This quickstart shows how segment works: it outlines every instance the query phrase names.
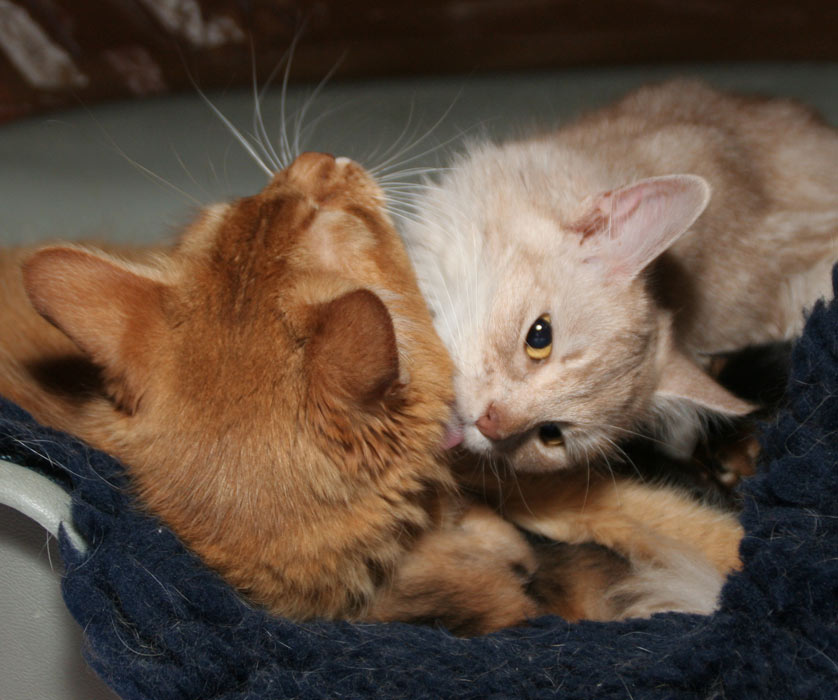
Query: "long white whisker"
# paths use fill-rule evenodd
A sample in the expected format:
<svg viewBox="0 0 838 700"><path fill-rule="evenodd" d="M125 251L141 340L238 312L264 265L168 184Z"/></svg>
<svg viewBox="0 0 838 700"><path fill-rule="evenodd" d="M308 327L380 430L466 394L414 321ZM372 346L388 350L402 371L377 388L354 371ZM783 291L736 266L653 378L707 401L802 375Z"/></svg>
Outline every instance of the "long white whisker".
<svg viewBox="0 0 838 700"><path fill-rule="evenodd" d="M407 133L413 119L415 104L414 99L411 99L409 110L405 124L401 132L385 150L379 157L386 159L394 150L400 146ZM377 148L376 151L370 154L370 160L377 156ZM375 168L374 167L370 172L375 173Z"/></svg>
<svg viewBox="0 0 838 700"><path fill-rule="evenodd" d="M411 144L386 159L381 163L374 167L370 168L370 172L376 177L382 175L394 166L392 164L400 158L405 153L415 148L429 137L440 126L450 113L459 99L461 92L460 92L433 125L422 135ZM459 137L454 137L445 142L412 157L403 162L408 163L427 154L439 149L451 141Z"/></svg>
<svg viewBox="0 0 838 700"><path fill-rule="evenodd" d="M266 165L250 143L232 123L212 102L196 85L196 89L199 95L215 115L222 122L268 176L269 178L273 176L274 172Z"/></svg>
<svg viewBox="0 0 838 700"><path fill-rule="evenodd" d="M261 107L264 91L259 92L257 82L255 52L251 39L252 84L253 98L254 102L253 119L253 126L254 130L259 136L259 142L267 160L269 160L274 169L278 171L282 168L281 161L272 144L265 127L262 115Z"/></svg>
<svg viewBox="0 0 838 700"><path fill-rule="evenodd" d="M308 112L309 108L313 105L323 88L336 72L346 56L345 51L338 59L333 66L319 82L306 100L301 108L297 113L294 123L294 137L293 142L294 150L293 154L298 156L301 151L301 137L303 129L302 126Z"/></svg>
<svg viewBox="0 0 838 700"><path fill-rule="evenodd" d="M293 155L286 128L286 105L287 91L293 55L302 32L302 27L294 36L287 51L289 57L284 70L280 96L280 117L282 128L280 136L280 150L288 163L293 159Z"/></svg>
<svg viewBox="0 0 838 700"><path fill-rule="evenodd" d="M172 151L177 161L190 180L199 188L204 191L204 194L208 196L208 192L206 190L196 179L179 154L172 145ZM166 183L170 186L173 185L170 183ZM192 200L198 203L193 197Z"/></svg>

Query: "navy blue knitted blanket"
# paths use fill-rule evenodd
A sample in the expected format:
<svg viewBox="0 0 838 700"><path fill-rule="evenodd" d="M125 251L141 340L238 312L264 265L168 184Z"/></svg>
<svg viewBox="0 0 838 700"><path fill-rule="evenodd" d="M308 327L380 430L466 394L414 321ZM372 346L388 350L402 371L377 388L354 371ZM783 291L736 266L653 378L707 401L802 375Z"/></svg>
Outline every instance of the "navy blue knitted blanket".
<svg viewBox="0 0 838 700"><path fill-rule="evenodd" d="M75 525L91 545L85 554L78 553L65 535L60 543L67 570L63 583L64 601L86 633L86 659L122 698L163 700L179 698L544 698L779 698L838 698L838 303L819 303L810 314L804 335L795 348L785 408L763 432L764 460L760 473L744 485L744 570L732 576L724 589L721 609L711 617L675 614L618 623L570 623L548 616L527 626L473 639L455 638L444 630L400 624L290 623L249 607L186 549L169 530L137 510L125 491L125 479L117 462L67 436L39 426L16 406L0 401L0 453L63 482L73 495Z"/></svg>

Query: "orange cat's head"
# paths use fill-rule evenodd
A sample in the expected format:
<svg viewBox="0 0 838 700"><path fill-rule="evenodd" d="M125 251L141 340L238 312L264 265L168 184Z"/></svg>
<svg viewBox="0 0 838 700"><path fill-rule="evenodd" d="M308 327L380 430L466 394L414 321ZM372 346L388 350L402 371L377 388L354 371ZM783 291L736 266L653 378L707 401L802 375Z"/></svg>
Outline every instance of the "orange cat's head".
<svg viewBox="0 0 838 700"><path fill-rule="evenodd" d="M69 337L102 371L106 397L85 407L78 434L126 463L142 501L231 582L274 611L294 617L359 613L411 537L429 525L428 499L451 478L438 458L452 399L450 360L434 331L405 252L384 210L381 190L360 166L344 158L305 152L256 195L206 209L170 253L161 254L153 264L130 263L98 251L72 246L42 248L24 264L24 286L36 310Z"/></svg>

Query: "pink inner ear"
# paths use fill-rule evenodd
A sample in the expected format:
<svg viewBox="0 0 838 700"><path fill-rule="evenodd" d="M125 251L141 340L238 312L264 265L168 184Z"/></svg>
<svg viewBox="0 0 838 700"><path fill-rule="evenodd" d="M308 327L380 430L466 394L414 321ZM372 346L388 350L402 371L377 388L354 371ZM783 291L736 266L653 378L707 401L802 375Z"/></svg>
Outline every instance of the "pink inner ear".
<svg viewBox="0 0 838 700"><path fill-rule="evenodd" d="M598 254L608 260L611 271L634 277L687 231L708 204L711 189L703 178L693 175L670 175L642 180L629 186L603 193L596 197L588 211L571 226L571 230L582 234L581 243L589 239L596 244Z"/></svg>

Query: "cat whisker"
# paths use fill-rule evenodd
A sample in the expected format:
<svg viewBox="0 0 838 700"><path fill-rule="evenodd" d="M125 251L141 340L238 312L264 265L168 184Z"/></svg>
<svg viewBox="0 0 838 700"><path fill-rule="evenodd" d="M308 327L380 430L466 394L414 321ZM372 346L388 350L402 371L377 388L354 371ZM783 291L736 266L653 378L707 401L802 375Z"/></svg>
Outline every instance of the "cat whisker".
<svg viewBox="0 0 838 700"><path fill-rule="evenodd" d="M369 169L370 173L377 178L394 169L428 155L442 148L460 137L460 133L431 148L411 156L400 163L396 164L399 158L417 147L432 135L448 116L456 104L461 94L460 91L438 120L414 141L377 165ZM410 120L414 107L411 105Z"/></svg>
<svg viewBox="0 0 838 700"><path fill-rule="evenodd" d="M583 427L592 428L604 427L608 429L625 433L628 435L646 440L659 445L666 446L667 444L665 441L657 438L651 433L644 433L607 423L592 423L578 422L579 425Z"/></svg>
<svg viewBox="0 0 838 700"><path fill-rule="evenodd" d="M295 149L295 154L299 154L306 150L310 150L305 145L309 139L321 122L338 112L352 106L353 100L348 101L334 106L328 109L320 109L316 117L308 121L303 125L301 121L299 127L295 126L297 130L294 137ZM311 107L307 104L311 98L310 96L296 114L294 118L298 122L299 115L303 110L307 110Z"/></svg>
<svg viewBox="0 0 838 700"><path fill-rule="evenodd" d="M616 452L621 456L622 460L630 465L637 476L642 482L643 478L643 475L628 453L615 441L603 435L603 439L609 443L614 450Z"/></svg>
<svg viewBox="0 0 838 700"><path fill-rule="evenodd" d="M301 142L304 132L303 124L306 118L308 111L315 102L323 88L331 79L340 66L344 59L346 54L344 53L338 59L333 66L319 82L305 100L302 106L298 111L295 117L294 126L293 152L297 155L302 152ZM323 118L324 114L322 114L311 124L316 125ZM328 110L327 113L331 113L335 110Z"/></svg>
<svg viewBox="0 0 838 700"><path fill-rule="evenodd" d="M418 167L406 168L402 170L390 172L378 178L379 181L389 181L399 177L410 177L430 175L434 175L448 171L451 168L443 167ZM417 185L422 187L431 189L436 187L436 185L428 182L416 182L412 180L406 180L405 182Z"/></svg>
<svg viewBox="0 0 838 700"><path fill-rule="evenodd" d="M591 466L590 461L589 454L587 450L585 450L584 454L586 465L586 482L585 495L583 500L582 509L584 511L590 493L591 475Z"/></svg>
<svg viewBox="0 0 838 700"><path fill-rule="evenodd" d="M619 500L619 489L617 483L616 475L614 471L608 458L607 452L601 448L601 446L597 445L597 450L602 457L603 460L610 476L616 493Z"/></svg>
<svg viewBox="0 0 838 700"><path fill-rule="evenodd" d="M384 188L387 198L397 201L403 205L411 214L415 221L423 223L427 226L431 226L432 222L428 217L428 210L434 207L425 207L422 209L417 208L413 199L405 195L405 193L398 190L391 190L385 184Z"/></svg>
<svg viewBox="0 0 838 700"><path fill-rule="evenodd" d="M274 172L263 160L256 151L248 139L232 123L204 93L195 84L195 89L204 102L234 137L240 143L259 166L268 176L269 178L273 176Z"/></svg>
<svg viewBox="0 0 838 700"><path fill-rule="evenodd" d="M499 498L499 502L503 503L503 484L504 482L499 468L492 453L485 454L485 459L488 464L491 471L494 476L497 483Z"/></svg>
<svg viewBox="0 0 838 700"><path fill-rule="evenodd" d="M535 518L538 516L536 514L531 508L526 498L525 493L521 486L517 473L515 469L509 469L505 471L511 476L512 482L518 493L521 503L528 513Z"/></svg>
<svg viewBox="0 0 838 700"><path fill-rule="evenodd" d="M389 158L394 151L399 147L406 136L413 120L415 105L415 101L411 98L407 118L404 126L399 134L383 152L379 157L384 159L384 163L389 162ZM376 175L378 168L373 166L370 171L376 179L380 179ZM370 160L377 155L377 148L370 156ZM396 157L403 152L399 151ZM408 151L411 146L408 146Z"/></svg>
<svg viewBox="0 0 838 700"><path fill-rule="evenodd" d="M302 27L296 32L286 52L289 57L285 65L280 95L280 122L282 129L280 135L280 150L288 163L292 162L293 154L286 128L286 106L287 92L293 55L300 37L305 26L305 22Z"/></svg>
<svg viewBox="0 0 838 700"><path fill-rule="evenodd" d="M209 198L209 194L206 190L196 179L181 157L179 153L172 146L172 152L181 168L187 176L198 188L203 190L207 198Z"/></svg>
<svg viewBox="0 0 838 700"><path fill-rule="evenodd" d="M204 205L199 200L189 193L163 177L148 168L129 156L118 144L115 140L100 122L99 122L91 112L90 117L99 128L108 145L112 149L132 166L151 179L159 183L164 185L199 207Z"/></svg>
<svg viewBox="0 0 838 700"><path fill-rule="evenodd" d="M392 182L382 178L378 182L383 188L389 191L397 191L410 193L421 192L432 188L432 186L420 183L414 183L403 181Z"/></svg>
<svg viewBox="0 0 838 700"><path fill-rule="evenodd" d="M252 75L252 87L254 104L253 115L253 128L255 133L259 135L258 141L266 158L271 164L276 171L282 169L282 160L276 152L267 133L261 111L261 106L265 91L269 85L276 71L272 72L262 90L258 90L257 81L255 51L251 37L250 47L251 51ZM285 59L287 52L281 60L279 66Z"/></svg>

